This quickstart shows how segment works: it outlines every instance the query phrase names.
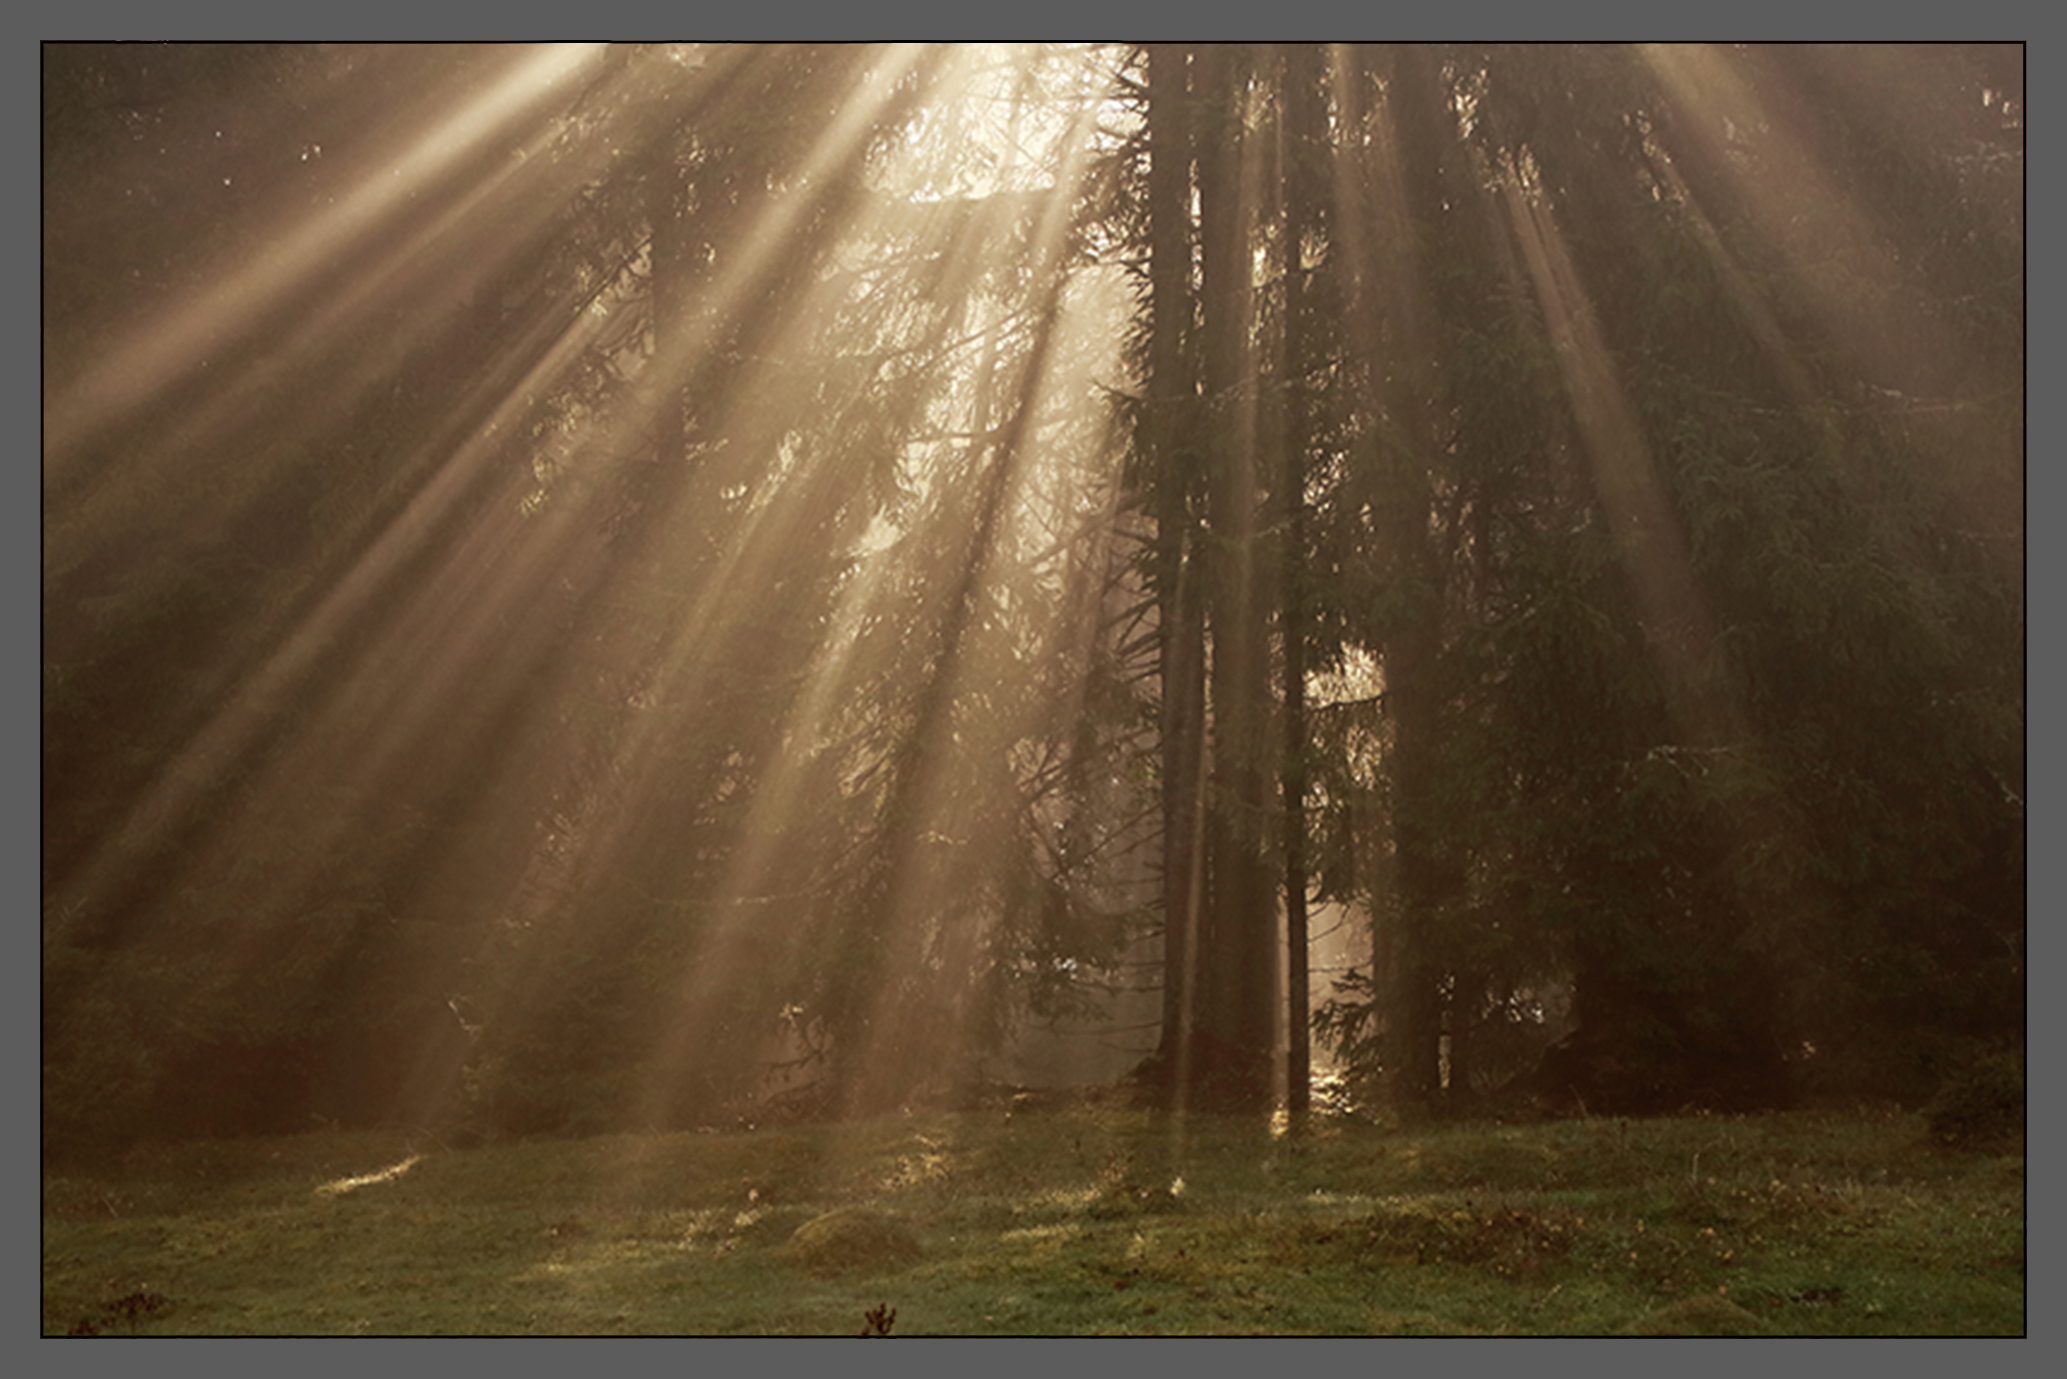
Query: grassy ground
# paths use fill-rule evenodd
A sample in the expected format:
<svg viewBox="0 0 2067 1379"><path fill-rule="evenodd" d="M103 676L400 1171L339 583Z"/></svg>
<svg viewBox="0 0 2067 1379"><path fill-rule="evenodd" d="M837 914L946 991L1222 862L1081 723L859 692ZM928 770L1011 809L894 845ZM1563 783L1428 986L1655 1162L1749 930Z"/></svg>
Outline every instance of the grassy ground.
<svg viewBox="0 0 2067 1379"><path fill-rule="evenodd" d="M1081 1106L1049 1112L918 1115L852 1125L520 1143L458 1152L398 1135L336 1134L144 1147L113 1163L46 1172L43 1211L43 1331L104 1334L1066 1334L2021 1334L2025 1328L2024 1155L1934 1149L1916 1117L1874 1112L1465 1126L1408 1132L1344 1123L1289 1137L1230 1123Z"/></svg>

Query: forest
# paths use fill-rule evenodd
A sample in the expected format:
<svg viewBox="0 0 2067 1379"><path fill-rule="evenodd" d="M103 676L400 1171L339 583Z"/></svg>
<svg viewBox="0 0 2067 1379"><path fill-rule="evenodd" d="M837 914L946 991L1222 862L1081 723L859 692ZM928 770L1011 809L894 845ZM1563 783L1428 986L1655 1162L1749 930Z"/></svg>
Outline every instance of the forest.
<svg viewBox="0 0 2067 1379"><path fill-rule="evenodd" d="M42 49L41 1133L46 1163L152 1143L409 1127L457 1144L844 1122L1096 1084L1158 1114L1434 1126L1505 1117L1732 1115L1864 1102L1914 1108L1985 1069L2021 1068L2025 1034L2024 53L2019 45L49 45ZM1096 1066L1028 1061L1039 1039L1104 1051Z"/></svg>

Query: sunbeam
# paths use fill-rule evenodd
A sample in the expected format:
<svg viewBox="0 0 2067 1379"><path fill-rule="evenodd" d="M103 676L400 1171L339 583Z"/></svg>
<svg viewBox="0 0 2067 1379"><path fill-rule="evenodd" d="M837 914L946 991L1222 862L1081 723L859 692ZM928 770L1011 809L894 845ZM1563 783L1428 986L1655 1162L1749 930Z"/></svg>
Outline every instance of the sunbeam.
<svg viewBox="0 0 2067 1379"><path fill-rule="evenodd" d="M1928 87L1929 64L1955 56L1920 48L1869 49L1848 63L1822 52L1803 54L1809 65L1733 63L1727 50L1708 45L1648 45L1641 51L1677 107L1665 176L1698 217L1706 200L1734 200L1748 209L1762 251L1776 255L1790 285L1804 299L1826 339L1856 363L1862 387L1847 403L1927 443L1932 457L1916 474L1963 508L1974 527L1996 531L2016 521L2021 476L1977 471L1963 441L1964 426L1996 412L2016 388L1997 361L1980 358L1973 335L1956 327L1962 313L1926 309L1908 283L1920 273L1948 274L1944 258L1919 244L1908 201L1872 207L1825 156L1841 155L1844 136L1831 112L1856 105L1859 119L1922 136L1914 93ZM1930 192L1975 201L1975 226L1967 236L2000 278L2011 275L2022 248L2020 213L1987 201L1967 168L1991 156L1978 140L1964 147ZM1763 307L1739 285L1731 290L1802 407L1809 406L1797 352L1779 344ZM1999 122L2009 92L1982 84L1954 118L1971 123ZM1833 446L1848 483L1861 502L1872 501L1875 478ZM1741 279L1741 268L1712 233L1702 243L1728 279ZM1974 300L1971 280L1946 289ZM1704 189L1689 188L1686 173L1697 169Z"/></svg>
<svg viewBox="0 0 2067 1379"><path fill-rule="evenodd" d="M538 120L546 103L564 98L561 88L597 58L596 45L575 45L508 54L500 74L463 73L444 109L425 118L429 128L406 130L399 147L369 160L369 165L324 208L262 238L278 242L252 263L236 266L169 308L162 319L147 321L56 397L46 411L47 480L61 488L70 481L67 460L88 450L100 429L118 426L133 412L222 358L227 363L251 351L253 337L265 336L264 358L279 353L284 333L289 353L302 325L287 320L288 312L308 313L310 296L335 270L390 234L400 219L422 215L412 202L452 202L442 215L445 227L460 221L523 161L523 139L511 135ZM423 253L442 227L435 221L417 239L357 273L324 312L342 314L352 298L379 284L393 291L398 267ZM485 147L511 148L482 181L475 173L459 199L453 199L449 181Z"/></svg>
<svg viewBox="0 0 2067 1379"><path fill-rule="evenodd" d="M1678 46L885 44L49 45L44 54L42 997L46 1152L82 1156L177 1137L406 1132L408 1141L307 1176L332 1212L441 1185L473 1146L536 1136L614 1136L584 1212L660 1189L687 1130L725 1139L817 1119L812 1170L880 1195L947 1185L982 1138L954 1120L887 1171L868 1138L907 1115L1018 1117L1060 1093L1147 1116L1139 1163L1092 1166L1042 1212L1186 1212L1215 1189L1201 1149L1234 1135L1278 1165L1354 1119L1769 1109L1815 1095L1928 1096L1925 1080L2016 1043L2023 967L2022 69L2009 51ZM754 1184L725 1241L778 1217Z"/></svg>
<svg viewBox="0 0 2067 1379"><path fill-rule="evenodd" d="M1699 746L1738 741L1743 718L1734 703L1716 702L1700 688L1712 680L1717 634L1692 570L1681 523L1615 371L1614 361L1602 338L1589 297L1572 264L1552 214L1539 197L1531 197L1523 173L1511 169L1504 181L1507 205L1526 267L1547 323L1560 377L1578 422L1594 488L1614 536L1630 588L1641 603L1648 647L1656 656L1682 732Z"/></svg>

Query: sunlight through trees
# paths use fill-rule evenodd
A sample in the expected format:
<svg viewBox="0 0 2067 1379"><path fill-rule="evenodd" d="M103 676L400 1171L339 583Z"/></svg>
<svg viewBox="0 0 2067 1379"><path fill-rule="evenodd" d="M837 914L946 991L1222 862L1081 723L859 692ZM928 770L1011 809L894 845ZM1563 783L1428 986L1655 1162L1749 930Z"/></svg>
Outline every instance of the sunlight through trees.
<svg viewBox="0 0 2067 1379"><path fill-rule="evenodd" d="M1182 1111L1306 1114L1317 1063L1392 1113L1765 1107L1820 1094L1915 1096L2024 1029L2023 52L2015 46L681 45L498 47L51 45L43 49L43 1109L46 1144L395 1122L494 1135L868 1114L1056 1076L1113 1081ZM1037 1076L1027 1041L1053 1026L1090 1053ZM1343 971L1315 956L1342 916L1355 936Z"/></svg>

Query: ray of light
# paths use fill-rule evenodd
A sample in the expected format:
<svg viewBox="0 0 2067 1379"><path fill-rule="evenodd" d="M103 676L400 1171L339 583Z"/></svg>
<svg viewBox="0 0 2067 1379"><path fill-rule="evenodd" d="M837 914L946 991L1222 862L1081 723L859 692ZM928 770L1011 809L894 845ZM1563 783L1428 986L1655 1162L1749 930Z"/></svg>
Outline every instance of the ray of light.
<svg viewBox="0 0 2067 1379"><path fill-rule="evenodd" d="M1835 190L1838 182L1720 50L1708 45L1651 44L1640 50L1687 117L1686 122L1711 166L1721 170L1749 206L1766 241L1777 249L1837 340L1864 363L1871 377L1893 389L1909 384L1910 360L1919 355L1941 356L1950 343L1920 315L1902 310L1901 274L1888 243L1857 206ZM1754 134L1760 152L1756 165L1750 165L1737 148ZM1846 272L1830 272L1833 259L1848 260ZM1877 319L1878 310L1893 309L1894 319Z"/></svg>
<svg viewBox="0 0 2067 1379"><path fill-rule="evenodd" d="M286 637L282 646L193 744L135 809L127 826L115 831L133 845L147 845L193 796L180 780L205 778L235 755L236 740L247 737L265 707L297 688L331 639L449 520L474 485L496 437L521 415L528 393L549 385L602 329L595 317L584 316L543 345L543 354L519 377L485 384L487 414L388 530L381 532L321 605ZM413 198L460 150L480 142L486 131L509 135L513 105L543 80L573 70L579 55L551 50L521 62L488 92L486 109L463 108L443 118L401 162L411 173L409 185L390 188L379 178L352 195L357 214L302 227L277 256L211 294L198 320L179 316L164 330L181 339L223 324L237 299L280 293L309 272L322 251L342 243L347 232L370 237L375 215L394 212L400 199ZM486 593L487 557L478 549L487 536L475 533L470 548L440 557L463 577L445 581L415 618L428 627L417 642L454 674L465 664L464 638L456 642L439 629L454 627L472 596ZM374 268L371 279L419 250L454 217L449 215ZM479 641L500 616L475 602L473 638ZM401 718L389 736L417 731L424 720L418 715ZM60 509L58 524L93 525L77 517L75 504ZM260 311L237 325L252 333L266 324ZM157 336L149 330L131 351L150 351ZM522 584L512 584L502 598L505 605L522 597ZM505 352L520 360L533 351L520 345ZM450 610L441 619L427 611L443 601ZM362 295L366 289L347 284L340 296ZM479 201L479 187L465 201Z"/></svg>
<svg viewBox="0 0 2067 1379"><path fill-rule="evenodd" d="M190 1015L242 982L314 1003L345 950L274 969L282 946L357 902L337 885L361 852L426 905L469 884L497 892L447 945L467 952L470 1006L450 1005L467 1038L512 1039L555 1018L550 998L584 948L611 937L619 870L677 919L641 956L662 1013L625 1073L646 1123L667 1125L733 989L766 964L800 974L832 952L861 1005L833 1011L858 1110L925 1058L944 1074L975 1044L968 983L1002 920L986 867L1039 849L1062 732L1083 704L1115 554L1120 490L1087 376L1115 367L1120 329L1092 303L1072 245L1113 73L1081 61L1067 120L1021 118L1055 96L1024 55L904 44L859 52L818 92L832 113L746 193L683 301L663 300L657 222L572 312L539 311L510 326L389 472L392 500L362 506L292 588L242 621L221 700L185 705L161 752L65 882L77 905L224 905L224 917L153 937L202 947L216 974L184 997ZM606 70L599 104L639 87L589 45L495 54L425 100L432 117L382 140L325 212L275 211L275 243L118 334L108 356L57 387L46 414L46 569L69 573L164 526L194 549L219 541L284 478L287 462L253 463L225 488L181 475L188 458L259 435L288 412L278 398L336 359L335 394L312 398L287 440L314 444L470 297L537 249L569 198L619 155L694 162L683 130L753 101L752 59L730 52L685 58L673 115L623 114L592 139L567 138L571 93ZM1716 636L1674 508L1553 205L1520 163L1498 175L1502 245L1546 320L1593 484L1686 741L1735 744L1746 731L1738 704L1708 696ZM1440 445L1442 370L1390 109L1358 112L1348 58L1336 50L1337 108L1358 127L1337 145L1354 342L1411 444ZM1853 208L1824 200L1812 158L1780 138L1783 189L1751 178L1743 190L1804 282L1824 251L1785 227L1813 212L1886 282L1901 276ZM1659 164L1743 319L1797 404L1815 396L1808 366L1669 158ZM1775 120L1713 51L1652 56L1701 127ZM561 443L526 472L511 441L598 355L610 356L623 389L564 422ZM803 650L770 652L766 713L701 759L696 716L736 692L737 664L787 637ZM1242 303L1244 356L1226 419L1241 491L1254 492L1259 400L1255 310ZM422 1038L395 1110L413 1120L453 1105L466 1069L450 1048ZM1258 624L1254 510L1214 521L1240 556L1232 621ZM390 797L440 802L443 839L369 843ZM725 814L729 852L663 847L687 792ZM1235 167L1242 236L1265 206L1265 140L1246 139ZM1824 291L1815 307L1871 370L1900 362L1862 334L1860 312ZM822 1052L799 1028L831 1018L823 990L807 992L763 1052ZM898 368L927 382L889 423L868 414ZM790 853L806 826L845 831L846 854ZM626 505L624 472L658 453L654 486ZM328 1195L398 1178L418 1157L324 1187ZM872 275L883 252L907 275L886 289ZM447 843L502 847L496 870ZM393 318L395 335L360 350L371 321ZM858 897L853 914L823 903L835 882ZM994 156L943 159L958 137ZM62 633L92 650L86 616Z"/></svg>
<svg viewBox="0 0 2067 1379"><path fill-rule="evenodd" d="M712 652L727 640L752 633L740 620L769 573L792 552L805 512L852 484L832 454L818 454L780 474L726 534L714 562L698 572L688 601L666 613L659 653L639 675L655 705L695 705L718 657ZM653 750L666 727L660 714L628 713L602 787L591 795L563 833L568 845L540 855L535 866L563 877L606 871L622 839L640 818L660 753ZM798 717L784 731L805 752L819 739L818 717L834 710L853 655L852 627L898 615L894 607L866 607L877 600L875 581L866 577L849 585L840 622L849 632L834 631ZM554 948L543 933L526 942L490 1002L515 1011L531 1003L534 982L550 980ZM698 310L719 318L745 300L744 282L772 257L763 252L721 279ZM792 799L780 774L753 802L754 816L772 839L788 819ZM767 890L758 872L775 860L749 846L742 873L723 889L744 905ZM746 236L754 244L778 243L802 218L793 202L775 206ZM950 243L944 272L953 274L955 259L978 252L995 236L978 225L965 242ZM814 177L830 177L854 148L845 142L811 156ZM820 309L811 303L840 288L822 283L794 314L790 334L809 331ZM1043 244L1059 244L1069 197L1058 195L1041 232ZM655 522L651 551L663 569L669 561L665 535L675 523ZM722 423L737 442L767 422L749 416ZM693 973L726 973L722 954L699 954ZM655 360L655 366L673 372L691 372L697 364L684 354ZM538 875L518 889L537 894L553 892L551 875ZM837 121L833 135L843 138L869 119ZM862 99L880 100L884 82L861 85ZM734 395L753 398L761 390L750 376ZM812 195L810 179L796 180L789 195ZM708 991L712 977L695 977L696 992ZM937 223L945 231L956 223L943 209ZM778 334L772 352L783 352Z"/></svg>
<svg viewBox="0 0 2067 1379"><path fill-rule="evenodd" d="M963 898L954 893L953 871L929 873L913 855L926 840L956 837L963 830L954 810L951 778L968 775L968 768L922 758L918 779L910 786L912 831L892 840L891 871L880 903L892 926L888 936L891 953L909 965L941 963L951 971L966 967L974 948L983 941L981 915L958 915ZM1054 327L1045 324L1024 367L1026 375L993 464L996 497L984 504L964 575L974 599L986 597L986 586L1000 581L1012 533L994 528L997 520L1016 521L1034 427L1050 377ZM945 646L945 659L932 670L944 706L938 723L927 723L923 709L918 731L955 733L951 720L979 693L972 668L978 661L983 630L971 627ZM894 974L871 994L878 1008L865 1020L874 1044L860 1056L862 1067L893 1062L893 1052L911 1049L911 1036L932 1021L922 1021L899 992L904 983ZM967 732L968 746L976 748L994 735L1008 743L1015 734L1010 723L992 723ZM951 1048L959 1048L962 1031L950 1020L945 1031ZM962 749L964 738L935 739L936 748Z"/></svg>
<svg viewBox="0 0 2067 1379"><path fill-rule="evenodd" d="M1650 44L1640 49L1679 109L1674 128L1686 132L1677 153L1700 164L1708 178L1748 208L1763 246L1774 252L1823 333L1854 365L1868 390L1863 397L1796 397L1809 417L1836 407L1869 412L1896 438L1921 445L1934 461L1918 475L1960 509L1973 529L2015 534L1994 544L2005 567L2021 564L2021 473L1981 472L1966 424L1999 415L2021 398L2021 379L1979 359L1918 296L1920 267L1902 261L1889 225L1849 196L1800 128L1818 97L1754 82L1728 50L1711 45ZM1737 260L1711 231L1700 236L1746 322L1790 392L1808 394L1812 388L1797 351L1783 344L1770 310L1752 299ZM1917 117L1892 90L1932 90L1937 84L1912 71L1891 89L1853 93L1874 106L1874 117L1915 135ZM1857 467L1840 443L1826 447L1853 499L1867 502L1879 492L1878 476ZM1996 237L2005 261L2022 242L2020 215L1982 217L1978 232ZM1702 197L1668 158L1665 173L1704 231L1707 226ZM1840 89L1860 82L1852 64L1825 61L1822 76ZM1885 56L1893 63L1930 61L1929 54L1897 50Z"/></svg>
<svg viewBox="0 0 2067 1379"><path fill-rule="evenodd" d="M426 542L472 508L471 496L493 454L496 412L488 423L451 454L393 522L373 537L352 565L174 755L109 833L107 851L80 869L87 891L109 891L123 885L125 869L156 853L169 835L195 816L200 800L224 778L235 776L286 702L326 692L313 682L342 632L358 623L418 563ZM420 705L416 712L385 717L386 733L372 744L354 741L351 761L311 758L309 751L335 753L340 739L333 727L358 720L364 711L330 686L335 722L327 726L320 715L304 739L309 745L277 762L248 795L241 814L221 828L214 847L234 850L240 825L261 818L298 779L375 778L374 769L395 759L410 737L429 728L426 711L443 700L427 692L466 672L468 649L496 636L495 629L529 593L523 582L491 583L491 546L512 540L512 531L476 526L438 559L449 572L403 614L422 630L398 630L387 654L402 658L400 685L411 685ZM492 401L500 416L511 419L524 408L524 381L550 378L584 346L595 325L583 321L553 344L519 383ZM350 828L351 820L338 819L336 837Z"/></svg>
<svg viewBox="0 0 2067 1379"><path fill-rule="evenodd" d="M695 570L684 600L662 599L662 634L627 652L636 662L633 675L652 704L694 706L723 662L716 649L750 632L749 610L777 567L791 556L815 505L850 502L853 470L843 473L832 456L821 455L763 485L771 497L740 512L707 562ZM637 430L673 392L668 382L694 374L746 307L755 283L775 263L801 252L805 210L859 153L861 141L897 79L912 69L917 55L908 48L891 52L883 65L857 83L846 112L834 122L805 161L807 174L797 177L738 235L741 254L728 256L722 275L694 305L695 328L645 366L658 376L627 429ZM670 728L665 714L626 714L598 789L586 797L568 831L575 847L537 860L536 867L563 876L603 869L639 821L641 801L651 795L665 756L657 747ZM713 419L713 429L729 433L735 449L765 452L775 448L781 431L766 432L774 410L742 402L782 384L764 363L731 389L731 412ZM706 486L685 489L650 524L642 546L617 557L623 567L650 564L663 571L701 554L667 549L711 495ZM820 324L830 290L822 285L803 302L786 304L785 323L770 347L776 357ZM553 884L544 874L533 878L532 889L549 891Z"/></svg>
<svg viewBox="0 0 2067 1379"><path fill-rule="evenodd" d="M60 487L67 481L66 458L83 451L94 436L207 367L212 358L248 347L254 336L273 337L337 263L415 214L410 203L434 190L486 147L525 143L516 133L536 124L542 110L597 59L601 45L567 45L510 53L484 93L472 89L481 77L469 70L454 79L455 93L428 129L406 129L393 152L378 156L334 205L304 215L272 236L277 245L255 260L216 277L129 332L128 337L50 401L45 414L46 481Z"/></svg>
<svg viewBox="0 0 2067 1379"><path fill-rule="evenodd" d="M649 1097L662 1097L693 1056L692 1023L714 992L730 981L747 950L748 930L764 918L754 901L765 894L779 858L777 840L796 809L807 806L797 793L811 775L810 756L821 746L824 722L836 711L855 673L861 629L874 621L899 619L900 610L885 600L895 596L885 577L892 552L883 552L844 591L834 625L786 738L792 745L770 785L755 799L750 843L718 892L732 906L748 906L689 967L677 1006L683 1020L665 1035L649 1083ZM1044 379L1041 361L1049 347L1051 326L1041 318L1018 403L982 483L995 486L998 496L989 507L994 515L1011 509L1011 471L1026 440L1011 433L1029 427ZM1074 131L1069 158L1055 185L1045 196L1033 249L1036 278L1057 272L1056 263L1082 162L1082 131ZM944 895L918 893L912 867L891 863L897 879L881 904L885 922L905 932L891 935L891 946L911 949L914 927L950 908ZM911 836L889 840L891 848L910 849L920 835L946 836L956 830L937 799L927 796L943 787L936 779L916 786ZM973 538L961 580L977 590L985 583L1003 537ZM991 239L980 224L964 228L941 266L943 280L961 277L955 258L980 251ZM948 662L933 670L950 705L963 691L952 646ZM967 427L977 438L988 434L989 426L980 416ZM899 1022L872 1017L869 1025L881 1034ZM791 934L791 944L805 939L801 930ZM945 230L953 222L937 217L935 223Z"/></svg>
<svg viewBox="0 0 2067 1379"><path fill-rule="evenodd" d="M292 255L297 268L239 269L223 274L116 347L116 356L151 349L153 339L201 330L190 318L211 315L251 344L249 366L220 372L219 387L201 380L152 427L120 442L118 459L84 483L64 483L68 467L85 464L57 426L46 462L45 569L61 580L73 570L123 563L137 544L200 551L251 524L248 515L302 476L289 471L295 444L313 442L391 375L413 345L474 290L489 266L505 262L543 225L570 185L569 171L512 178L512 160L487 171L454 170L455 186L418 183L409 198L432 207L429 221L411 230L411 213L390 205L359 240L402 238L399 248L366 253L357 242L336 241L322 215L285 233L289 242L321 241ZM502 388L536 381L540 353L551 363L575 357L580 341L552 340L559 327L536 318L515 324L485 382L475 378L439 424L448 433L483 417L492 432ZM297 659L290 643L334 636L341 619L304 629L279 625L277 618L306 615L283 605L246 624L242 641L279 662ZM297 303L295 310L233 312L254 272ZM403 328L366 348L366 321L411 295ZM376 542L375 570L401 535L424 536L421 500L404 515L400 532ZM496 136L518 141L517 154L549 137L497 117ZM374 162L383 168L396 158L421 172L430 159L386 146ZM365 172L350 199L379 199L378 179ZM346 533L329 544L336 550L375 540L373 533ZM446 125L483 125L448 105L440 117ZM61 659L66 639L90 623L53 626ZM330 246L355 268L314 262ZM418 447L425 455L455 441L446 435ZM530 70L520 64L518 76L491 87L493 97ZM267 670L256 677L279 689L280 677ZM340 610L334 594L325 611Z"/></svg>
<svg viewBox="0 0 2067 1379"><path fill-rule="evenodd" d="M86 932L114 915L145 917L153 905L195 908L217 894L246 925L223 930L213 979L187 993L186 1005L197 1019L223 988L269 973L282 933L342 912L330 890L349 856L366 852L367 809L391 786L417 793L441 771L452 777L547 700L523 703L550 648L509 635L556 586L580 579L581 525L571 511L520 524L517 503L492 499L510 480L497 470L502 439L610 323L582 312L565 321L536 316L452 402L410 469L429 475L389 520L341 543L352 553L334 581L291 614L277 605L247 643L267 647L157 766L93 855L73 870L59 924ZM410 252L450 260L436 236L477 240L482 228L449 214L409 241ZM467 808L506 831L526 795L498 804L493 770ZM108 540L79 514L85 499L54 508L52 539ZM541 202L504 229L519 242L548 216L555 198L531 187ZM262 883L240 859L252 848L275 855ZM321 982L326 966L273 986L289 1000L293 981ZM537 140L498 114L497 137ZM145 449L136 463L167 465L179 454ZM482 205L479 182L459 191L463 209ZM491 239L485 259L518 252L516 243ZM430 177L444 155L434 152L410 163ZM301 831L285 849L275 837L283 826ZM364 291L348 281L335 292L339 301ZM264 321L244 325L262 347ZM425 200L444 201L443 189L425 185ZM478 521L484 505L501 513L500 521ZM521 758L504 751L505 778ZM563 190L577 174L569 169L554 180ZM463 133L482 122L453 116ZM375 276L403 261L375 261Z"/></svg>
<svg viewBox="0 0 2067 1379"><path fill-rule="evenodd" d="M1739 740L1744 718L1734 699L1703 692L1700 687L1712 682L1717 633L1696 578L1678 515L1618 376L1587 291L1572 262L1552 209L1510 166L1501 184L1513 229L1550 334L1561 380L1579 426L1595 492L1612 533L1678 725L1690 743L1713 745Z"/></svg>

